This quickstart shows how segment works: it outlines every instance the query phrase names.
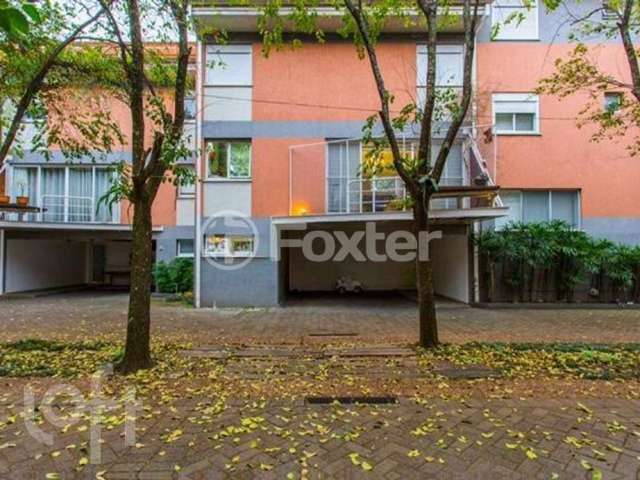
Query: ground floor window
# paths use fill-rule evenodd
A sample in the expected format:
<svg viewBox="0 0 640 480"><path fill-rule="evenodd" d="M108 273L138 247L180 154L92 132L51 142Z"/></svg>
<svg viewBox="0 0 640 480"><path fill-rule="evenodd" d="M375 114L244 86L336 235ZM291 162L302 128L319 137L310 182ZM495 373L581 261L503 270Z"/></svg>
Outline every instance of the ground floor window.
<svg viewBox="0 0 640 480"><path fill-rule="evenodd" d="M178 239L177 242L177 256L182 257L194 257L194 239Z"/></svg>
<svg viewBox="0 0 640 480"><path fill-rule="evenodd" d="M205 252L207 255L218 256L248 256L254 253L254 237L251 235L238 235L214 234L206 236L205 243Z"/></svg>
<svg viewBox="0 0 640 480"><path fill-rule="evenodd" d="M561 220L576 228L580 227L580 192L576 190L506 190L500 192L500 197L504 205L510 209L508 215L496 220L496 228L501 228L512 222L541 222L553 220Z"/></svg>

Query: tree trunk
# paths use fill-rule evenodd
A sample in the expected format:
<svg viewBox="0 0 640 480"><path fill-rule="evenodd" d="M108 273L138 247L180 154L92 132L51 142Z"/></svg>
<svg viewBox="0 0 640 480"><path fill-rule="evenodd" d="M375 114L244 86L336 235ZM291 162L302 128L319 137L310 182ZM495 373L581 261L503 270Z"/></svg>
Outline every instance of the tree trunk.
<svg viewBox="0 0 640 480"><path fill-rule="evenodd" d="M129 304L126 343L124 356L117 370L125 374L152 367L150 348L150 302L152 279L153 253L152 248L152 234L151 203L147 199L138 201L135 205L132 228L131 286Z"/></svg>
<svg viewBox="0 0 640 480"><path fill-rule="evenodd" d="M416 259L416 273L419 309L419 333L420 345L424 348L435 348L439 343L434 291L433 284L433 273L431 261L422 254L422 250L425 246L419 245L418 252ZM429 231L428 210L423 207L429 204L429 200L422 201L421 199L415 201L414 212L414 219L415 233L419 244L421 240L424 241Z"/></svg>

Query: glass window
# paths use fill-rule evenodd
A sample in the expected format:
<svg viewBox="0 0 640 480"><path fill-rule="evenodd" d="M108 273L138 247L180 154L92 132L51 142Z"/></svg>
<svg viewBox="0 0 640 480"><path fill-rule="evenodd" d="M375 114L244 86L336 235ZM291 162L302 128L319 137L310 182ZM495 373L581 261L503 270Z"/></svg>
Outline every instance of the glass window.
<svg viewBox="0 0 640 480"><path fill-rule="evenodd" d="M196 119L197 108L195 96L190 95L185 97L184 102L184 106L185 120L190 121L195 121Z"/></svg>
<svg viewBox="0 0 640 480"><path fill-rule="evenodd" d="M65 220L65 168L48 168L42 168L42 205L45 210L43 214L45 221L60 222Z"/></svg>
<svg viewBox="0 0 640 480"><path fill-rule="evenodd" d="M212 141L207 143L208 167L208 174L209 178L250 178L251 174L251 146L250 142L245 142Z"/></svg>
<svg viewBox="0 0 640 480"><path fill-rule="evenodd" d="M620 107L622 103L622 94L619 92L606 92L604 95L604 107L607 112L613 113L617 111Z"/></svg>
<svg viewBox="0 0 640 480"><path fill-rule="evenodd" d="M206 84L213 86L252 86L252 50L251 45L210 45L207 47L206 60Z"/></svg>
<svg viewBox="0 0 640 480"><path fill-rule="evenodd" d="M195 195L195 186L196 188L195 182L191 182L193 183L183 184L179 184L178 187L178 196L183 197L190 197ZM194 168L192 167L188 167L189 169L194 170Z"/></svg>
<svg viewBox="0 0 640 480"><path fill-rule="evenodd" d="M538 4L537 0L497 0L491 4L492 35L494 40L536 40L539 38L538 25Z"/></svg>
<svg viewBox="0 0 640 480"><path fill-rule="evenodd" d="M493 94L493 105L495 129L497 134L537 134L539 131L538 112L539 106L538 96L533 94Z"/></svg>
<svg viewBox="0 0 640 480"><path fill-rule="evenodd" d="M205 242L205 253L210 255L221 256L247 256L252 254L254 249L254 237L247 235L237 235L216 234L212 235L207 235Z"/></svg>
<svg viewBox="0 0 640 480"><path fill-rule="evenodd" d="M436 85L440 87L461 87L463 82L463 67L464 61L462 45L438 45L436 49ZM418 45L417 51L418 55L417 62L417 85L420 87L425 87L428 67L428 53L426 45Z"/></svg>
<svg viewBox="0 0 640 480"><path fill-rule="evenodd" d="M194 257L194 239L178 239L177 242L177 256L186 257Z"/></svg>
<svg viewBox="0 0 640 480"><path fill-rule="evenodd" d="M561 220L574 227L580 227L579 190L526 190L524 191L500 191L500 197L505 207L510 208L507 216L496 219L495 224L496 228L503 228L508 222L543 222L553 220Z"/></svg>
<svg viewBox="0 0 640 480"><path fill-rule="evenodd" d="M552 220L560 220L565 222L572 226L579 227L578 214L578 192L574 191L551 191L551 202Z"/></svg>
<svg viewBox="0 0 640 480"><path fill-rule="evenodd" d="M523 194L523 222L543 222L549 220L549 192L545 191L525 191Z"/></svg>
<svg viewBox="0 0 640 480"><path fill-rule="evenodd" d="M506 216L497 218L495 221L495 225L496 229L500 229L509 224L510 223L518 222L522 221L522 194L518 191L505 191L500 193L500 198L502 201L503 205L509 209Z"/></svg>
<svg viewBox="0 0 640 480"><path fill-rule="evenodd" d="M117 221L117 211L120 205L109 205L103 198L109 191L112 185L114 178L114 173L110 170L106 168L95 168L95 221L101 223L112 223Z"/></svg>
<svg viewBox="0 0 640 480"><path fill-rule="evenodd" d="M92 221L94 207L93 192L93 170L90 168L69 168L69 175L68 221L72 222L88 222Z"/></svg>

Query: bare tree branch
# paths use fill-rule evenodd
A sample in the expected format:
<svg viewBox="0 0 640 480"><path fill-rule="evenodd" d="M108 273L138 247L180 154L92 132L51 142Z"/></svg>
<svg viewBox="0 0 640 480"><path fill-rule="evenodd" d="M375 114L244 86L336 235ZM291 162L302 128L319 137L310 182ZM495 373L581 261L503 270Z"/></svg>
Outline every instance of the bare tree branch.
<svg viewBox="0 0 640 480"><path fill-rule="evenodd" d="M463 76L463 92L460 106L449 127L442 143L434 166L432 175L436 182L440 181L446 162L456 136L465 119L471 101L472 93L472 77L477 17L479 4L479 0L474 0L474 4L473 11L471 11L471 0L465 0L463 9L465 37L464 49L465 49Z"/></svg>
<svg viewBox="0 0 640 480"><path fill-rule="evenodd" d="M391 149L394 166L399 175L405 183L410 192L413 194L417 193L419 187L415 181L409 174L406 169L401 160L402 156L396 134L394 130L390 112L390 93L386 88L379 64L373 40L370 34L368 24L360 1L357 8L351 0L344 0L345 5L355 22L361 37L370 62L381 104L379 112L380 119Z"/></svg>
<svg viewBox="0 0 640 480"><path fill-rule="evenodd" d="M418 4L426 18L427 22L427 70L425 102L421 124L418 157L419 155L419 163L418 174L425 175L429 173L431 162L433 119L433 114L435 110L436 94L436 69L437 47L437 0L418 0Z"/></svg>
<svg viewBox="0 0 640 480"><path fill-rule="evenodd" d="M632 92L638 101L640 101L640 69L636 52L630 33L631 15L635 0L626 0L621 20L617 24L622 40L630 70L633 84Z"/></svg>

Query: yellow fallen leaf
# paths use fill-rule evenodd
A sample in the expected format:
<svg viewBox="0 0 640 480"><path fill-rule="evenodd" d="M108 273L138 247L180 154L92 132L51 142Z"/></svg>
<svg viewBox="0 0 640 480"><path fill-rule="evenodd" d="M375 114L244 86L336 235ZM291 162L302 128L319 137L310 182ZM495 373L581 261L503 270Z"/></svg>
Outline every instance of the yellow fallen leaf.
<svg viewBox="0 0 640 480"><path fill-rule="evenodd" d="M369 471L373 470L373 466L369 463L365 461L363 461L361 465L361 468L365 471Z"/></svg>
<svg viewBox="0 0 640 480"><path fill-rule="evenodd" d="M413 458L420 456L420 451L416 449L417 450L412 450L407 453L407 455L408 457Z"/></svg>

